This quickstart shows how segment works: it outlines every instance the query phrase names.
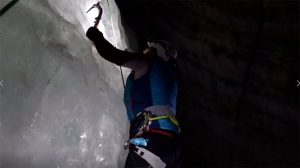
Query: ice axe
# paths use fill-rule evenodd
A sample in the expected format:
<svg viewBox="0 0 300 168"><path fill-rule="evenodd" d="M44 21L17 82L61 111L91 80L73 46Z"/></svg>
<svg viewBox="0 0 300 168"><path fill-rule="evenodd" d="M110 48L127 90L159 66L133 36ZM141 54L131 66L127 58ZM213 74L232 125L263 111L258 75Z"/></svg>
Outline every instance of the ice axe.
<svg viewBox="0 0 300 168"><path fill-rule="evenodd" d="M101 18L103 11L101 5L100 7L100 2L99 2L95 4L85 13L87 13L93 9L93 8L97 8L99 12L98 16L94 19L96 19L94 23L95 23L94 26L96 28L97 28Z"/></svg>
<svg viewBox="0 0 300 168"><path fill-rule="evenodd" d="M86 13L87 13L94 8L97 8L99 12L98 16L95 18L97 20L93 23L95 23L94 27L97 28L101 18L103 11L102 7L100 6L100 2L101 0L100 1L92 6ZM124 78L123 76L123 72L121 67L120 65L120 70L122 78L123 86L125 88ZM108 8L109 10L109 1L107 0ZM113 23L111 23L113 30L114 32ZM111 17L111 22L112 22L112 18Z"/></svg>

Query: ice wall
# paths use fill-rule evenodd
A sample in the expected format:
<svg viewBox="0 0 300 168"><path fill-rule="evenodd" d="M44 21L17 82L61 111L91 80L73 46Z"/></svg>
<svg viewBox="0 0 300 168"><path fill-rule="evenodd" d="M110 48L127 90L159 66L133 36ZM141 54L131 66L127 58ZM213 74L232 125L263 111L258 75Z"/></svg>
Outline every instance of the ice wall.
<svg viewBox="0 0 300 168"><path fill-rule="evenodd" d="M0 167L111 167L122 167L126 153L122 150L123 143L126 138L128 125L122 99L122 86L120 73L117 67L99 57L91 43L85 36L85 32L92 23L93 12L89 15L85 13L90 6L97 1L79 0L21 0L4 15L0 19L0 81L3 80L3 87L0 87ZM113 0L101 1L104 11L103 20L99 26L107 39L117 47L122 49L126 48L124 33L119 21L118 10ZM9 0L0 0L0 9L7 4Z"/></svg>

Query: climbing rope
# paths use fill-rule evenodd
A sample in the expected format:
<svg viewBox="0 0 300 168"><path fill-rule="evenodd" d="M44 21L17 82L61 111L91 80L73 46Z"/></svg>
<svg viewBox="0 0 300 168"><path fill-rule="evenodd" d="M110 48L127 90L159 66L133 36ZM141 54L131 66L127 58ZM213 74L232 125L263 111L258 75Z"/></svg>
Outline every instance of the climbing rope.
<svg viewBox="0 0 300 168"><path fill-rule="evenodd" d="M16 4L19 0L13 0L4 7L0 10L0 17L5 14L8 10Z"/></svg>
<svg viewBox="0 0 300 168"><path fill-rule="evenodd" d="M248 85L250 76L251 68L253 66L255 58L257 57L258 53L258 49L261 41L262 35L263 26L264 22L264 4L263 0L260 0L260 9L258 17L257 34L256 38L253 44L253 49L251 53L250 52L251 57L246 69L245 75L245 79L243 83L243 88L240 97L238 101L237 113L235 119L235 125L234 132L237 133L239 124L240 122L240 117L242 112L243 102Z"/></svg>
<svg viewBox="0 0 300 168"><path fill-rule="evenodd" d="M112 16L110 8L109 1L107 0L108 8L109 10L110 20L113 32L115 44L115 47L118 48L117 43L115 32L114 26L113 25ZM119 66L122 79L123 86L125 89L125 85L124 78L122 68L123 67Z"/></svg>

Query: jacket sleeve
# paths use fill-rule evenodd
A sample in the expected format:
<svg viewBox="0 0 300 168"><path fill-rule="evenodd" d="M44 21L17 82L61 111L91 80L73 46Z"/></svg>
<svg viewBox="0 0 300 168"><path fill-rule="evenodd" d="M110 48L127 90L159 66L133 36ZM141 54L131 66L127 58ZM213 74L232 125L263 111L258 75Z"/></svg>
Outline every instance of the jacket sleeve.
<svg viewBox="0 0 300 168"><path fill-rule="evenodd" d="M149 62L149 58L145 55L141 53L133 53L125 51L120 50L116 48L106 40L103 36L103 34L96 28L93 27L89 28L86 34L89 39L94 43L97 50L100 55L105 59L111 62L120 66L124 65L124 64L129 62L132 61L144 63L148 63Z"/></svg>

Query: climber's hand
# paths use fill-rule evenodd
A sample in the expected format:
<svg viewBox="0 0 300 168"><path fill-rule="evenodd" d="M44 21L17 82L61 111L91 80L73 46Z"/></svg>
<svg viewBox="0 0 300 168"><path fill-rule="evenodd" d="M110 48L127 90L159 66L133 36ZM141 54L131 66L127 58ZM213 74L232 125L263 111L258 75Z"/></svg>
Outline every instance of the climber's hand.
<svg viewBox="0 0 300 168"><path fill-rule="evenodd" d="M91 41L95 41L99 35L102 36L102 34L98 29L94 27L90 27L86 33L86 35Z"/></svg>

